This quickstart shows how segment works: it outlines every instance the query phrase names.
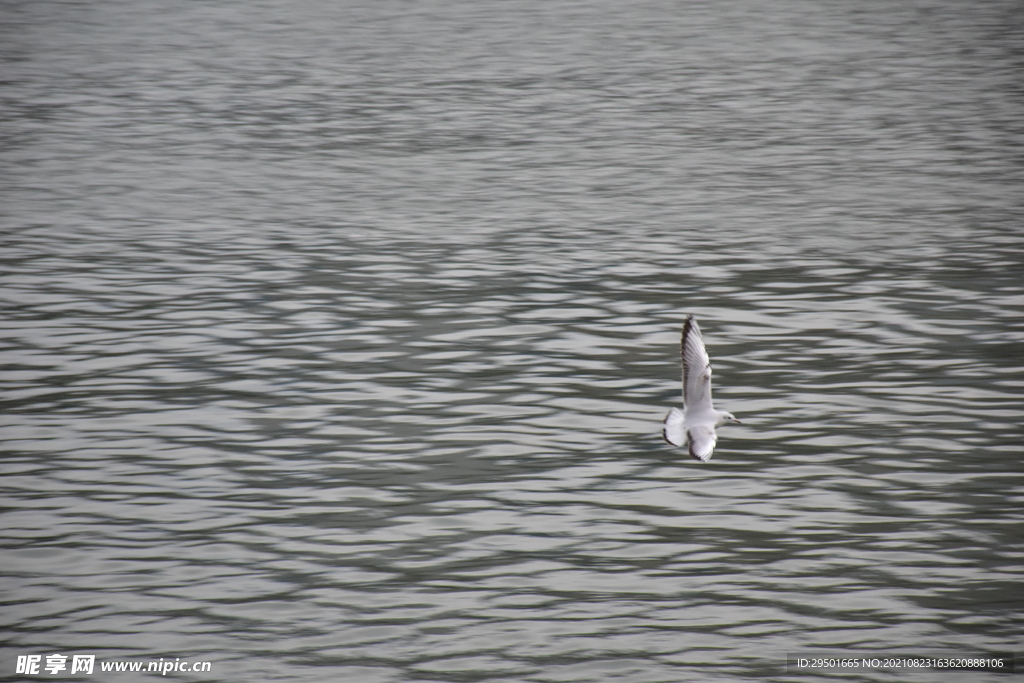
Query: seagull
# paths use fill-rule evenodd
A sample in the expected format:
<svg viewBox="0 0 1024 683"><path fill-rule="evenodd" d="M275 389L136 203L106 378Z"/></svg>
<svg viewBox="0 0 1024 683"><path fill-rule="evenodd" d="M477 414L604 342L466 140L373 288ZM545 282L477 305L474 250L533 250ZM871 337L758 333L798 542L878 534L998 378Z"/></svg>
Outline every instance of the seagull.
<svg viewBox="0 0 1024 683"><path fill-rule="evenodd" d="M681 338L682 372L682 390L685 412L673 407L664 420L663 436L666 442L678 447L688 443L689 455L702 462L707 462L711 457L717 440L716 427L729 423L740 423L731 413L717 410L713 407L711 392L711 364L696 320L692 314L686 319Z"/></svg>

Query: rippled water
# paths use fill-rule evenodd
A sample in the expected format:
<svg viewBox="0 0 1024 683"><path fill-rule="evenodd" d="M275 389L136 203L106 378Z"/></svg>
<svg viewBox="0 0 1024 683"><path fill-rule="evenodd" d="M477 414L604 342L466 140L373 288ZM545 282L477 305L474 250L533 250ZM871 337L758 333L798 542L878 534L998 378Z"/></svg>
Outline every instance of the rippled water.
<svg viewBox="0 0 1024 683"><path fill-rule="evenodd" d="M824 648L863 652L970 654L1019 650L1022 611L1024 248L1021 198L1021 14L1014 2L642 4L562 3L9 3L4 21L3 360L4 673L19 654L92 653L103 659L186 658L213 662L213 673L186 680L659 682L785 678L785 653ZM685 313L699 317L715 367L717 403L744 421L723 429L714 460L702 466L660 441L660 418L679 399L678 336Z"/></svg>

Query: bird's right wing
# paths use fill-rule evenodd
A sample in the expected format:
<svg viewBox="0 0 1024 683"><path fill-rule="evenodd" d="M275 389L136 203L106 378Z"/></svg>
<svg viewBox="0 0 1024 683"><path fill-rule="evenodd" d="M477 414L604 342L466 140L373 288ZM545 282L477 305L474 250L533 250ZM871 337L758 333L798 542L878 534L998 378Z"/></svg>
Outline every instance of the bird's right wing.
<svg viewBox="0 0 1024 683"><path fill-rule="evenodd" d="M702 462L707 462L712 456L717 440L717 435L713 427L705 426L704 425L691 427L688 431L689 443L689 454L694 458Z"/></svg>
<svg viewBox="0 0 1024 683"><path fill-rule="evenodd" d="M691 314L685 322L681 340L681 346L683 385L683 399L687 411L700 411L712 409L711 385L711 369L710 360L705 347L698 324Z"/></svg>

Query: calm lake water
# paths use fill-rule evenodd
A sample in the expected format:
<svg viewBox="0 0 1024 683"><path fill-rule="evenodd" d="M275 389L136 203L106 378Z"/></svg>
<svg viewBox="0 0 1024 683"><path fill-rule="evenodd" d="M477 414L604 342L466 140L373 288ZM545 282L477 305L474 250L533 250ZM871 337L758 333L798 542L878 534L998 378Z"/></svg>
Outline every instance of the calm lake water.
<svg viewBox="0 0 1024 683"><path fill-rule="evenodd" d="M3 424L3 675L14 675L17 655L94 654L98 660L212 661L212 672L168 675L186 681L529 683L834 680L835 675L786 674L785 653L812 651L961 655L1021 651L1024 610L1024 227L1023 16L1018 2L525 2L44 2L4 3L0 49L3 60ZM744 422L722 429L714 459L701 465L660 440L661 418L679 399L678 337L686 313L699 318L715 368L715 401ZM867 671L856 680L969 680L954 674ZM1007 681L1001 674L973 673L970 681Z"/></svg>

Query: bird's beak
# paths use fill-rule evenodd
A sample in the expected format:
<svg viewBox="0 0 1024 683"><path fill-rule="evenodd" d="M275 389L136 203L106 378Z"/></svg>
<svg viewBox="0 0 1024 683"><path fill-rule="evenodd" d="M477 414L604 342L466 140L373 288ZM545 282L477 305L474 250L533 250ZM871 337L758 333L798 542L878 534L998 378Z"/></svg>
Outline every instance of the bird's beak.
<svg viewBox="0 0 1024 683"><path fill-rule="evenodd" d="M733 418L733 423L738 424L742 424L742 423L739 419Z"/></svg>

